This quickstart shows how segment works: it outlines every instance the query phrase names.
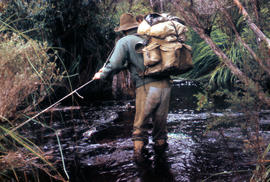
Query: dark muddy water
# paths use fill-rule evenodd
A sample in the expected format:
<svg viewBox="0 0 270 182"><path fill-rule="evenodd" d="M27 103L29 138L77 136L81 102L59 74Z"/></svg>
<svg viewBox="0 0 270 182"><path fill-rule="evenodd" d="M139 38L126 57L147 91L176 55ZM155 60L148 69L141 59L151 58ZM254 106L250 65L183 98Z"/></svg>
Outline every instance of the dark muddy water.
<svg viewBox="0 0 270 182"><path fill-rule="evenodd" d="M241 113L233 113L226 110L218 113L204 112L198 112L195 110L196 106L196 100L193 95L198 89L196 85L190 82L175 82L173 89L169 116L168 117L168 140L169 146L165 156L168 156L158 163L152 148L152 141L150 136L148 148L149 154L149 161L144 165L139 167L134 164L132 159L133 149L131 138L132 125L135 111L133 100L123 101L117 101L95 102L92 106L69 109L50 112L44 116L49 125L58 131L61 143L66 166L71 182L122 182L126 181L130 182L135 181L156 182L161 181L165 182L174 181L178 182L217 181L230 181L241 182L248 181L255 166L253 162L256 156L251 152L245 150L243 141L247 138L241 132L240 127L236 126L213 130L206 132L207 123L214 117L222 118L226 113L231 117L241 118ZM49 151L53 151L54 160L61 160L59 149L56 138L52 130L42 127L38 124L32 124L31 127L34 128L32 140L38 144L45 152ZM269 115L266 111L262 118L264 129L260 131L262 135L268 136L269 132ZM61 166L61 162L59 162L59 170L63 172ZM42 178L41 181L49 181Z"/></svg>

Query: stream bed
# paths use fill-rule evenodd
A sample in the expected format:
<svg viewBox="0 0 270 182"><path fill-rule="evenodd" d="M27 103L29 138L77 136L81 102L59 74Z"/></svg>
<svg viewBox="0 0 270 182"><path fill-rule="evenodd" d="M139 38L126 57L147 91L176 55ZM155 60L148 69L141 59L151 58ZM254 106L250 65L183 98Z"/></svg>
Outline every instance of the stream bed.
<svg viewBox="0 0 270 182"><path fill-rule="evenodd" d="M182 182L217 181L240 182L249 181L255 166L256 157L245 142L247 139L238 125L210 130L207 130L207 124L214 118L222 118L226 116L232 118L238 119L242 117L242 113L235 113L225 109L221 112L209 112L205 111L201 112L196 111L196 98L192 96L198 89L196 85L190 82L175 82L172 92L172 96L168 120L168 142L169 146L166 154L166 158L159 164L155 163L155 155L152 147L153 143L150 136L147 148L149 152L149 160L147 165L138 167L134 163L132 159L133 155L133 144L131 139L132 125L135 113L134 100L115 100L91 103L91 106L83 106L70 108L66 107L52 110L43 116L48 124L57 131L60 140L66 167L71 182L137 182L141 181L148 182L171 182L169 181ZM50 129L41 126L37 123L31 123L31 134L34 138L29 138L43 150L47 152L51 151L55 161L61 161L61 157L55 133ZM259 131L266 141L269 137L270 125L270 112L264 111L261 115L261 124L264 128ZM59 162L59 170L63 172L61 162ZM29 136L29 131L24 129L25 135ZM41 181L51 181L44 177Z"/></svg>

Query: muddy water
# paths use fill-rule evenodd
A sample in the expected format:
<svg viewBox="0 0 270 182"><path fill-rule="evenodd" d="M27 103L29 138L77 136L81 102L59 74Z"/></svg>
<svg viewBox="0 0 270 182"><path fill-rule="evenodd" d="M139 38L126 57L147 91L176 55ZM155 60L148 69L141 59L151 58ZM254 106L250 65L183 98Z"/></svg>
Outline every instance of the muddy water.
<svg viewBox="0 0 270 182"><path fill-rule="evenodd" d="M121 101L110 101L93 103L92 106L61 110L56 110L45 115L46 122L58 132L60 139L66 166L71 182L113 182L136 181L156 182L161 181L165 182L174 181L179 182L216 181L235 181L237 182L248 181L255 166L253 163L255 156L251 153L243 150L243 141L245 137L240 130L238 126L206 132L207 123L214 117L222 117L226 112L231 117L241 118L241 113L232 113L225 110L221 113L198 112L195 110L196 106L196 99L192 96L198 89L194 83L188 82L175 82L172 93L172 98L168 120L168 140L169 146L165 156L160 161L152 149L152 141L150 136L147 148L149 153L149 160L145 162L145 165L139 166L135 165L132 160L133 148L131 138L132 124L135 111L133 100ZM59 149L55 135L52 130L42 127L38 124L32 124L33 131L33 139L45 152L49 151L53 152L54 160L61 160ZM263 118L265 126L261 133L267 136L269 133L268 118L267 111ZM59 168L61 172L61 163L59 163ZM48 181L48 179L41 179L41 181Z"/></svg>

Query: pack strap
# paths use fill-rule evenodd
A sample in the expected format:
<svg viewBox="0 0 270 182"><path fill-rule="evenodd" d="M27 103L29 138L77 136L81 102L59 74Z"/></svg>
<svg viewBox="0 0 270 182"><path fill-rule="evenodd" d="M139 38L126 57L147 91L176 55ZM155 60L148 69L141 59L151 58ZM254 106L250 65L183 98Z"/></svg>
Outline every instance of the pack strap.
<svg viewBox="0 0 270 182"><path fill-rule="evenodd" d="M177 33L179 33L175 24L172 20L171 22L175 30L176 34L175 36L176 36L178 42L183 43L185 42L179 39L179 34Z"/></svg>

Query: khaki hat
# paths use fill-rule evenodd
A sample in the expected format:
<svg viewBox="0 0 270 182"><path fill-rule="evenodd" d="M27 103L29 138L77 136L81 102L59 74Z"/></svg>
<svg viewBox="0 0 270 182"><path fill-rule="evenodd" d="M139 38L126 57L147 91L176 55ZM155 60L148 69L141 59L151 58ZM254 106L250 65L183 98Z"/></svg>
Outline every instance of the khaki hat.
<svg viewBox="0 0 270 182"><path fill-rule="evenodd" d="M121 15L120 20L120 26L115 28L114 31L117 32L125 30L127 30L138 27L139 24L133 16L134 15L132 15L128 13L125 13Z"/></svg>

